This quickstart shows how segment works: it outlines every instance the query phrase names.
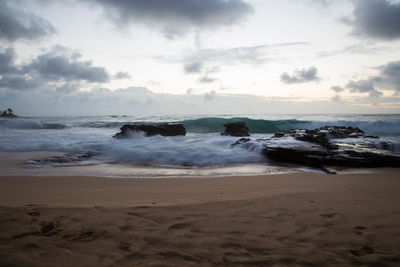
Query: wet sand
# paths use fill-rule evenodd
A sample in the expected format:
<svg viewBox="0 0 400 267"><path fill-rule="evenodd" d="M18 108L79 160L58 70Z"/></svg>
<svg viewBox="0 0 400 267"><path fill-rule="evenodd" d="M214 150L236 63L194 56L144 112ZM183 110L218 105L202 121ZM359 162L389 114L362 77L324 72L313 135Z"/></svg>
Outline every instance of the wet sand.
<svg viewBox="0 0 400 267"><path fill-rule="evenodd" d="M303 173L246 177L135 179L88 177L50 177L0 176L0 266L229 266L255 265L260 266L324 266L369 265L394 266L400 262L400 173L398 169L373 169L371 173L334 175Z"/></svg>

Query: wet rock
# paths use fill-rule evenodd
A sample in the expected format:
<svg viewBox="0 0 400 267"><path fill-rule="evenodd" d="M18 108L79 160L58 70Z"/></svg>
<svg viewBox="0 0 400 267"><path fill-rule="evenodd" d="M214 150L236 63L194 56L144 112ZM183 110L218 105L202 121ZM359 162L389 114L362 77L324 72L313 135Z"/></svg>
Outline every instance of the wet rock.
<svg viewBox="0 0 400 267"><path fill-rule="evenodd" d="M245 122L234 122L230 123L227 123L223 125L225 127L225 131L220 135L231 136L241 137L244 136L250 136L249 132L249 128L246 126Z"/></svg>
<svg viewBox="0 0 400 267"><path fill-rule="evenodd" d="M289 134L293 137L298 140L310 142L318 144L322 146L327 149L336 149L339 147L336 145L331 143L329 139L333 139L354 138L365 137L365 133L357 127L335 126L326 126L312 130L304 129L292 129Z"/></svg>
<svg viewBox="0 0 400 267"><path fill-rule="evenodd" d="M291 162L321 168L325 165L356 167L400 167L400 155L392 152L376 149L353 146L351 147L347 146L343 148L339 147L337 150L326 149L321 146L308 146L289 147L265 147L263 153L271 160L283 162Z"/></svg>
<svg viewBox="0 0 400 267"><path fill-rule="evenodd" d="M274 134L275 135L271 137L273 138L280 138L285 136L285 133L281 132L277 132Z"/></svg>
<svg viewBox="0 0 400 267"><path fill-rule="evenodd" d="M72 165L83 161L88 160L97 155L97 153L90 151L82 153L81 152L73 153L68 153L64 155L60 156L53 156L48 158L40 159L33 159L28 161L29 163L45 165L53 165L51 164L59 165L57 164L64 165Z"/></svg>
<svg viewBox="0 0 400 267"><path fill-rule="evenodd" d="M184 124L171 124L165 123L167 124L151 125L132 125L128 124L124 125L120 128L120 132L113 136L115 138L122 138L129 137L131 132L134 131L139 131L143 132L148 136L160 135L163 136L173 136L186 135L186 130L183 125Z"/></svg>
<svg viewBox="0 0 400 267"><path fill-rule="evenodd" d="M236 141L232 144L231 145L231 146L235 146L241 144L246 143L252 140L249 138L242 138Z"/></svg>
<svg viewBox="0 0 400 267"><path fill-rule="evenodd" d="M325 167L327 166L323 166L322 165L321 170L328 174L337 174L336 170L335 170L331 168Z"/></svg>

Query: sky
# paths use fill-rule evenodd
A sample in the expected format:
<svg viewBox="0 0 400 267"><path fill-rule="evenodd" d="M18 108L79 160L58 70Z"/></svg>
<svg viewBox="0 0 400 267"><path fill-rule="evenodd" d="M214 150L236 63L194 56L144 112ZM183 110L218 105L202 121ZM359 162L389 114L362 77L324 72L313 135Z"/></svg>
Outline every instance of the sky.
<svg viewBox="0 0 400 267"><path fill-rule="evenodd" d="M227 114L324 114L347 113L400 113L400 1L388 0L150 0L0 0L0 110L12 107L17 114L28 116L91 115L159 115L202 114L206 115Z"/></svg>

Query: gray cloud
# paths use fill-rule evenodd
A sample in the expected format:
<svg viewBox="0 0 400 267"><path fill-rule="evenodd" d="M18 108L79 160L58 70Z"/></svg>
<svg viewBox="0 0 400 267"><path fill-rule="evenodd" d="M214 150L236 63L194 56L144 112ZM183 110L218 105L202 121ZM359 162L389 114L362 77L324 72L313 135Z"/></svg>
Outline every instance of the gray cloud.
<svg viewBox="0 0 400 267"><path fill-rule="evenodd" d="M259 45L261 46L240 47L236 47L228 49L202 49L185 56L183 60L185 64L190 64L194 62L201 62L202 64L209 63L207 64L213 63L222 65L241 64L257 65L265 63L267 60L265 56L265 52L269 46L265 45Z"/></svg>
<svg viewBox="0 0 400 267"><path fill-rule="evenodd" d="M377 39L382 39L391 40L400 38L400 4L385 0L355 0L355 7L353 13L353 18L346 18L345 22L353 27L352 33L359 36Z"/></svg>
<svg viewBox="0 0 400 267"><path fill-rule="evenodd" d="M104 67L93 67L91 61L79 61L76 55L68 56L61 54L50 52L39 56L32 62L30 64L23 67L24 71L29 73L36 72L46 79L54 81L57 81L62 79L68 81L86 81L92 83L96 82L101 83L109 82L109 75Z"/></svg>
<svg viewBox="0 0 400 267"><path fill-rule="evenodd" d="M382 91L393 91L395 96L400 93L400 61L393 61L381 66L376 68L380 72L376 75L370 76L364 79L356 80L351 80L346 84L346 88L351 92L356 93L368 93L370 100L376 105L383 95ZM333 86L332 89L339 93L341 91L337 91L333 88L342 88L337 86Z"/></svg>
<svg viewBox="0 0 400 267"><path fill-rule="evenodd" d="M367 79L355 81L353 80L349 81L346 87L350 89L351 92L358 92L362 93L374 91L375 90L374 85L374 79L372 78L368 79Z"/></svg>
<svg viewBox="0 0 400 267"><path fill-rule="evenodd" d="M343 101L341 97L339 96L341 95L334 95L331 99L331 101L336 102L342 102Z"/></svg>
<svg viewBox="0 0 400 267"><path fill-rule="evenodd" d="M337 93L339 93L343 91L345 89L343 87L337 86L332 86L331 89Z"/></svg>
<svg viewBox="0 0 400 267"><path fill-rule="evenodd" d="M127 72L120 71L118 72L117 73L117 74L112 77L115 79L127 79L131 78L131 75Z"/></svg>
<svg viewBox="0 0 400 267"><path fill-rule="evenodd" d="M50 52L38 56L26 64L15 65L16 54L13 48L8 48L0 52L0 87L21 90L25 90L34 89L39 87L44 88L53 88L62 92L71 92L77 90L78 86L81 82L90 83L106 83L110 80L110 76L106 69L102 67L93 66L92 61L81 61L81 54L71 53L65 48L58 46ZM120 72L119 77L123 76L126 77L127 73Z"/></svg>
<svg viewBox="0 0 400 267"><path fill-rule="evenodd" d="M359 92L363 93L368 92L374 92L378 88L381 90L393 90L396 94L400 93L400 61L394 61L378 67L377 68L379 71L378 75L367 77L369 78L354 81L354 80L349 81L346 87L350 89L350 91L355 92Z"/></svg>
<svg viewBox="0 0 400 267"><path fill-rule="evenodd" d="M40 17L30 13L27 13L15 7L11 7L7 0L2 0L0 3L0 40L13 41L22 39L27 40L32 40L40 38L55 33L55 28L46 20Z"/></svg>
<svg viewBox="0 0 400 267"><path fill-rule="evenodd" d="M380 71L380 75L377 77L375 77L376 82L389 90L393 90L397 93L400 93L400 61L393 61L395 62L390 62L385 65L379 67Z"/></svg>
<svg viewBox="0 0 400 267"><path fill-rule="evenodd" d="M112 90L104 88L94 89L87 91L72 91L66 94L65 92L39 88L33 91L1 89L0 106L12 107L15 112L23 116L74 115L98 115L123 114L130 115L189 114L239 114L245 110L250 114L262 114L267 106L269 114L281 114L283 106L286 113L312 113L316 111L328 113L335 109L345 113L394 112L390 106L400 101L400 97L379 97L381 105L372 108L368 105L371 101L368 97L360 96L349 98L344 101L335 102L327 100L321 101L316 99L311 106L309 101L305 101L300 98L269 98L252 95L217 95L214 90L201 95L196 93L178 95L154 93L143 87L132 87L124 89Z"/></svg>
<svg viewBox="0 0 400 267"><path fill-rule="evenodd" d="M1 75L13 73L19 72L18 71L14 64L15 57L16 57L14 49L10 47L10 48L5 49L3 52L0 52L0 75Z"/></svg>
<svg viewBox="0 0 400 267"><path fill-rule="evenodd" d="M28 90L37 88L41 85L43 81L39 78L37 77L31 78L27 78L23 76L14 76L16 75L8 76L10 75L5 76L3 75L0 80L0 88L9 88L17 90Z"/></svg>
<svg viewBox="0 0 400 267"><path fill-rule="evenodd" d="M317 81L321 79L316 75L318 71L316 67L312 66L307 69L306 68L302 69L299 69L295 70L294 74L290 75L286 72L281 74L280 78L282 82L289 84L305 83L306 82Z"/></svg>
<svg viewBox="0 0 400 267"><path fill-rule="evenodd" d="M198 81L201 83L213 83L213 82L217 81L217 79L209 76L201 76Z"/></svg>
<svg viewBox="0 0 400 267"><path fill-rule="evenodd" d="M195 62L188 62L184 64L184 72L187 73L200 73L203 67L203 66L202 62L198 61L193 61Z"/></svg>
<svg viewBox="0 0 400 267"><path fill-rule="evenodd" d="M253 11L252 7L247 3L242 0L171 0L167 1L163 0L116 0L112 1L104 0L94 0L104 9L105 15L120 27L139 23L148 26L153 27L161 31L166 38L173 38L181 36L191 31L201 29L214 29L223 26L230 26L241 21ZM89 4L94 1L88 1Z"/></svg>

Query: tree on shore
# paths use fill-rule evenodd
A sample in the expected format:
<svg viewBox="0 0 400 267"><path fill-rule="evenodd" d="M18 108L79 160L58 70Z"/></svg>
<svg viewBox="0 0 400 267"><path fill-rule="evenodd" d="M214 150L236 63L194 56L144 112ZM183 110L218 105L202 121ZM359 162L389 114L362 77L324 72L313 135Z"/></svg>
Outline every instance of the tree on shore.
<svg viewBox="0 0 400 267"><path fill-rule="evenodd" d="M1 117L18 117L12 112L14 111L10 108L6 109L8 110L5 110L2 112L0 114Z"/></svg>

